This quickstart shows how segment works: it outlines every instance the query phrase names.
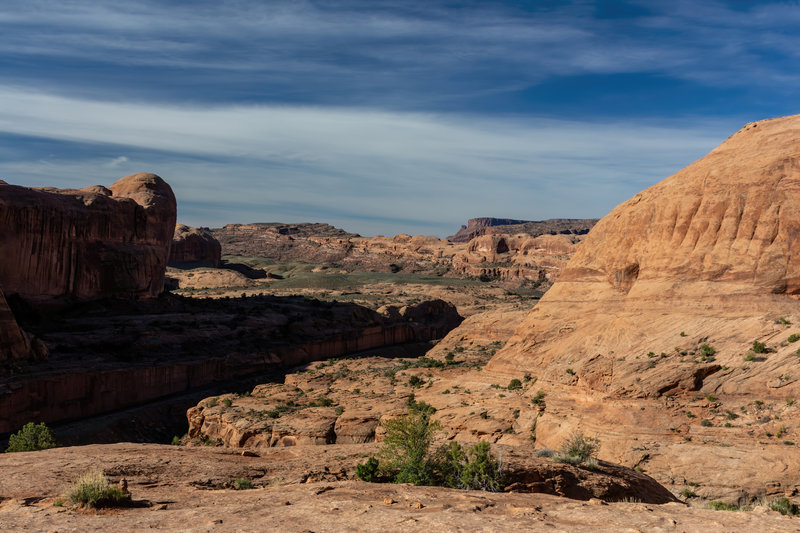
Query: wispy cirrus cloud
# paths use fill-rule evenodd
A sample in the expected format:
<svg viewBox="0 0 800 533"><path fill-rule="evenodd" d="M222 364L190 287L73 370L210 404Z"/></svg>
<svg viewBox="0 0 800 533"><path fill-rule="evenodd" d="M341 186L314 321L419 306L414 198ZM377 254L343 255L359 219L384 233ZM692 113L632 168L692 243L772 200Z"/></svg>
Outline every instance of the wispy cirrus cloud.
<svg viewBox="0 0 800 533"><path fill-rule="evenodd" d="M327 220L364 233L409 231L393 223L443 235L463 219L484 214L522 218L601 216L619 202L702 155L746 121L793 113L800 90L800 34L796 33L800 5L783 2L738 3L717 1L541 2L477 2L458 5L442 2L202 0L190 3L147 0L5 0L0 6L0 170L9 182L83 187L88 179L107 184L110 172L154 171L164 175L177 190L185 222L208 225L259 220Z"/></svg>
<svg viewBox="0 0 800 533"><path fill-rule="evenodd" d="M527 10L500 2L455 9L437 2L398 5L378 2L195 2L188 4L149 1L113 2L35 0L8 0L0 6L0 54L10 59L53 60L52 73L6 68L6 80L18 84L57 75L66 66L103 65L103 70L89 69L85 79L61 77L62 90L87 94L114 86L118 99L158 96L162 100L225 101L235 100L352 105L363 104L420 109L485 103L475 96L519 91L553 77L631 73L652 74L717 86L768 87L779 79L784 90L798 90L798 80L789 67L798 54L800 36L795 31L800 9L796 4L767 4L737 10L721 2L663 2L619 3L621 15L608 17L603 3L562 2L549 9ZM148 69L154 69L155 78L138 77Z"/></svg>
<svg viewBox="0 0 800 533"><path fill-rule="evenodd" d="M20 138L49 139L56 143L105 146L104 151L128 154L111 161L128 169L157 171L176 188L186 222L203 225L270 220L325 220L320 214L333 216L346 227L363 233L392 232L392 220L421 220L415 229L442 235L448 233L457 222L480 213L524 218L601 216L622 200L699 157L719 142L730 125L719 123L696 123L687 131L685 122L649 124L579 122L526 117L495 118L476 115L389 112L369 109L242 105L210 108L90 101L0 87L0 100L9 106L0 110L0 132ZM3 175L27 177L37 184L50 172L74 177L69 186L84 186L87 175L101 176L85 167L102 166L92 157L71 157L68 148L42 162L13 161L0 165Z"/></svg>

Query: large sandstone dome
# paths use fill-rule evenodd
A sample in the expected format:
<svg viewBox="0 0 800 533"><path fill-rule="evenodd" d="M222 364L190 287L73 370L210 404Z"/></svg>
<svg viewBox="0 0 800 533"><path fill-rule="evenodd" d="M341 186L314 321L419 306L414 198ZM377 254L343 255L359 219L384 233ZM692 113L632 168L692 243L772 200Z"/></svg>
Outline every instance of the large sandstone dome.
<svg viewBox="0 0 800 533"><path fill-rule="evenodd" d="M685 390L729 390L762 389L780 377L780 387L766 387L765 392L785 394L797 387L795 378L783 371L797 363L796 346L787 345L787 322L795 324L800 331L800 150L800 115L750 123L706 156L617 207L593 228L557 281L487 368L502 373L536 372L541 378L595 389L655 396ZM754 340L766 342L774 351L761 365L741 364ZM715 349L716 354L700 353L703 343Z"/></svg>
<svg viewBox="0 0 800 533"><path fill-rule="evenodd" d="M122 178L108 188L98 185L80 189L28 188L0 182L0 271L0 284L7 293L17 293L30 300L69 299L88 299L108 296L140 298L155 297L163 290L164 275L176 218L176 201L172 189L164 180L155 174L139 173Z"/></svg>

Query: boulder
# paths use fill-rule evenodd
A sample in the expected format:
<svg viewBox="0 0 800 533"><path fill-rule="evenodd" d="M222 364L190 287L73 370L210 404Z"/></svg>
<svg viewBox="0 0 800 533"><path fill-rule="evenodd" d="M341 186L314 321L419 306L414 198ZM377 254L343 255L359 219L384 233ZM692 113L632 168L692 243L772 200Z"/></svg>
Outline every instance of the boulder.
<svg viewBox="0 0 800 533"><path fill-rule="evenodd" d="M194 228L181 224L177 224L175 230L170 250L168 265L173 267L182 268L206 267L219 268L221 255L221 246L218 240L206 228Z"/></svg>

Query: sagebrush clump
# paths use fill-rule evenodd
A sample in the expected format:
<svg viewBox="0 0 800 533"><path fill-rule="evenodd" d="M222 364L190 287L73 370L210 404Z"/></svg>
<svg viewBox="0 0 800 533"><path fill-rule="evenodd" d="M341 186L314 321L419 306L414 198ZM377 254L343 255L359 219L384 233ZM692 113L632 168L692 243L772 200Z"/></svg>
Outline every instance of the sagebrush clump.
<svg viewBox="0 0 800 533"><path fill-rule="evenodd" d="M554 455L554 460L575 465L583 465L592 466L596 464L596 455L599 448L599 440L595 438L587 437L582 433L574 433L563 443L559 452Z"/></svg>
<svg viewBox="0 0 800 533"><path fill-rule="evenodd" d="M102 471L96 470L82 474L78 479L69 489L67 495L72 502L94 508L120 506L127 504L130 500L130 494L117 485L112 485Z"/></svg>

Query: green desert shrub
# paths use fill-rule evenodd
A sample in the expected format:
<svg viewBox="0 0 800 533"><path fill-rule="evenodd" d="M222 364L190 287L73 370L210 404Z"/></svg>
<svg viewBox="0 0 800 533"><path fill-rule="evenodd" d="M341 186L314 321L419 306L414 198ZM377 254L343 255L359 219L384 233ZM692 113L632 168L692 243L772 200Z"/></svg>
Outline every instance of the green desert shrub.
<svg viewBox="0 0 800 533"><path fill-rule="evenodd" d="M510 390L518 390L522 389L522 383L519 379L515 378L510 381L508 386L507 389Z"/></svg>
<svg viewBox="0 0 800 533"><path fill-rule="evenodd" d="M798 334L791 334L787 339L789 343L793 343L799 340L800 340L800 335Z"/></svg>
<svg viewBox="0 0 800 533"><path fill-rule="evenodd" d="M490 452L491 445L484 440L471 447L465 448L456 442L452 442L447 446L442 446L439 451L439 467L442 485L450 487L468 490L482 490L496 492L502 490L502 471L500 463Z"/></svg>
<svg viewBox="0 0 800 533"><path fill-rule="evenodd" d="M130 494L125 492L118 486L110 484L103 472L99 470L95 470L83 474L78 479L69 489L67 495L72 502L94 508L119 506L127 504L130 500Z"/></svg>
<svg viewBox="0 0 800 533"><path fill-rule="evenodd" d="M470 447L462 447L459 443L453 442L434 451L431 448L436 435L441 428L440 424L430 419L435 409L424 402L415 402L412 397L408 403L408 415L383 423L386 433L383 445L376 458L371 456L365 463L357 465L355 474L362 480L371 482L382 481L420 485L435 485L455 488L497 491L502 490L502 471L500 462L491 454L489 442L482 442Z"/></svg>
<svg viewBox="0 0 800 533"><path fill-rule="evenodd" d="M766 351L766 344L761 342L755 341L754 342L752 347L752 351L757 354L765 353Z"/></svg>
<svg viewBox="0 0 800 533"><path fill-rule="evenodd" d="M368 482L375 482L379 481L379 462L375 457L371 457L363 464L358 464L356 468L356 474L359 479Z"/></svg>
<svg viewBox="0 0 800 533"><path fill-rule="evenodd" d="M791 502L788 498L784 497L779 498L775 499L769 504L771 509L779 512L784 515L791 516L800 514L800 508L795 504Z"/></svg>
<svg viewBox="0 0 800 533"><path fill-rule="evenodd" d="M417 485L432 485L434 480L435 463L430 451L436 432L442 427L437 422L429 420L434 411L424 402L409 404L408 414L403 417L387 421L383 424L386 432L383 446L379 453L382 470L387 476L398 483L411 483Z"/></svg>
<svg viewBox="0 0 800 533"><path fill-rule="evenodd" d="M707 344L702 344L700 347L701 354L704 356L708 357L712 356L716 354L716 349L713 347Z"/></svg>
<svg viewBox="0 0 800 533"><path fill-rule="evenodd" d="M592 459L596 459L596 454L599 448L599 443L598 439L584 436L583 433L578 432L571 435L562 445L558 453L553 456L556 461L576 465L580 465L587 464Z"/></svg>
<svg viewBox="0 0 800 533"><path fill-rule="evenodd" d="M718 501L713 501L709 502L708 507L714 510L721 511L738 511L740 507L720 501L716 500Z"/></svg>
<svg viewBox="0 0 800 533"><path fill-rule="evenodd" d="M236 478L232 485L235 490L248 490L253 488L252 482L246 478Z"/></svg>
<svg viewBox="0 0 800 533"><path fill-rule="evenodd" d="M9 445L5 452L17 452L34 451L52 448L58 446L50 429L43 423L36 424L29 422L22 427L18 432L9 437Z"/></svg>

